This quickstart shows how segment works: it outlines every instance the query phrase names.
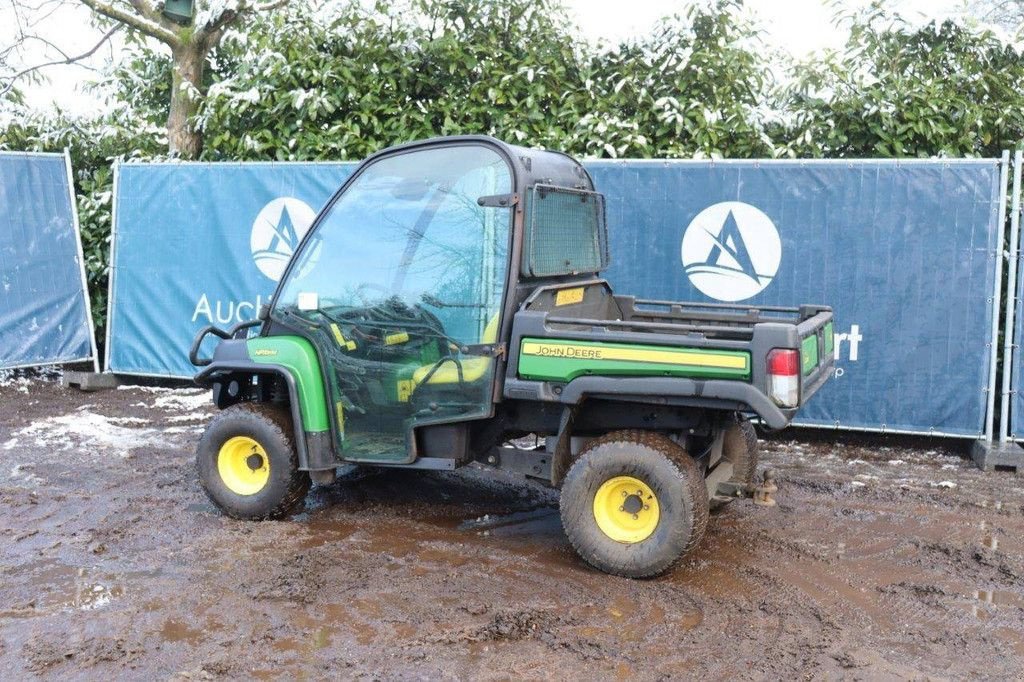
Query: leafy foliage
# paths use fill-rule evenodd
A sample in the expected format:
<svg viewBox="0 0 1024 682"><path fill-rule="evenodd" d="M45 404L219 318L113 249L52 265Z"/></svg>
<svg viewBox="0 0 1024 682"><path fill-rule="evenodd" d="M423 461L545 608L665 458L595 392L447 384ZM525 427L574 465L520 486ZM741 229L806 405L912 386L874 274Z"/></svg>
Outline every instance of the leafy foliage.
<svg viewBox="0 0 1024 682"><path fill-rule="evenodd" d="M692 7L683 15L666 19L649 37L590 58L582 120L573 136L573 152L599 157L772 156L775 144L764 132L761 108L770 96L771 78L755 26L741 11L740 3L720 2L710 10Z"/></svg>
<svg viewBox="0 0 1024 682"><path fill-rule="evenodd" d="M324 21L298 10L254 23L246 35L227 36L218 57L234 67L211 87L200 117L207 134L208 157L246 159L361 158L383 146L412 139L465 132L488 133L533 143L554 144L581 115L571 94L582 87L581 71L569 31L549 0L502 2L484 0L438 3L417 0L403 3L381 3L371 12L352 2Z"/></svg>
<svg viewBox="0 0 1024 682"><path fill-rule="evenodd" d="M200 117L207 134L207 158L258 159L360 158L377 149L400 141L459 133L487 133L511 140L594 156L770 155L773 147L758 123L757 109L768 81L751 22L739 15L737 3L721 2L710 9L691 8L684 16L669 18L651 37L609 50L598 50L574 40L572 27L553 0L500 2L479 0L440 3L415 0L404 3L380 3L372 12L352 3L326 21L300 10L263 18L242 34L227 36L217 57L225 66L215 77Z"/></svg>
<svg viewBox="0 0 1024 682"><path fill-rule="evenodd" d="M792 124L776 132L787 154L794 156L848 157L955 156L997 156L1001 150L1019 143L1024 135L1024 61L1020 53L987 30L975 30L949 21L936 25L916 26L876 5L847 18L852 26L849 42L844 53L830 52L813 61L797 65L793 70L794 84L784 93L778 107L792 117Z"/></svg>

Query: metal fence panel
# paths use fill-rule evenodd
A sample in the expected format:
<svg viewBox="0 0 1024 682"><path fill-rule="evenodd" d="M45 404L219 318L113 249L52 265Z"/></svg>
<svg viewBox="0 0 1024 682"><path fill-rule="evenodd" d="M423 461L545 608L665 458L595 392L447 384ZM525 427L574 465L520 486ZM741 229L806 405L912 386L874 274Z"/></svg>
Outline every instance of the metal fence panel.
<svg viewBox="0 0 1024 682"><path fill-rule="evenodd" d="M356 166L350 163L165 163L161 164L127 164L117 167L113 249L106 366L109 371L125 374L188 378L196 372L186 357L195 332L209 324L226 327L255 317L261 304L268 301L293 249L319 210Z"/></svg>
<svg viewBox="0 0 1024 682"><path fill-rule="evenodd" d="M1014 172L1011 209L1011 231L1009 243L1010 267L1010 276L1007 288L1005 342L1003 359L1004 365L1000 439L1004 441L1011 440L1024 441L1024 399L1021 386L1023 368L1021 347L1024 342L1024 311L1022 305L1024 282L1024 261L1020 247L1020 225L1022 205L1022 166L1024 162L1024 155L1018 150L1014 157Z"/></svg>
<svg viewBox="0 0 1024 682"><path fill-rule="evenodd" d="M0 369L95 360L95 348L71 176L70 162L66 154L16 153L0 152L0 315Z"/></svg>
<svg viewBox="0 0 1024 682"><path fill-rule="evenodd" d="M944 160L915 162L875 161L847 162L594 162L587 164L599 190L606 192L612 263L606 274L617 292L652 298L788 305L805 303L833 305L836 318L836 376L800 415L800 423L845 428L932 433L975 437L984 432L993 335L993 294L997 270L996 246L1001 235L1000 164L995 160Z"/></svg>
<svg viewBox="0 0 1024 682"><path fill-rule="evenodd" d="M1001 238L1000 165L996 160L945 160L914 162L740 162L596 161L585 164L606 198L612 263L606 274L618 292L652 298L784 305L825 302L836 309L837 375L801 415L801 424L977 437L984 429L991 362L996 248ZM254 316L259 304L270 298L291 236L352 170L353 164L162 164L121 166L118 177L108 368L115 372L183 377L194 374L185 354L195 332L206 324L228 325ZM285 198L301 199L308 211Z"/></svg>

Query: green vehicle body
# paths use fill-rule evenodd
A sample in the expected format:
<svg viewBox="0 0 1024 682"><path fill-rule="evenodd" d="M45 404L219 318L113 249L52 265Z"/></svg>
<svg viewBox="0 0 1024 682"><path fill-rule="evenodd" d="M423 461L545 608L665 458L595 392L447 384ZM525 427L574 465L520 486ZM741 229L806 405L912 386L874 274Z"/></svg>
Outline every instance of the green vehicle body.
<svg viewBox="0 0 1024 682"><path fill-rule="evenodd" d="M607 263L603 201L582 165L565 155L516 147L486 137L468 136L401 145L369 158L358 168L317 218L280 282L272 304L260 311L259 319L226 332L209 328L198 335L190 357L201 368L196 383L214 388L214 400L222 409L240 401L271 401L290 405L300 466L318 481L331 479L336 468L348 462L449 470L475 461L519 470L557 486L580 441L611 429L652 428L687 440L690 450L704 452L706 470L714 469L716 435L737 414L756 416L770 429L784 428L831 374L834 348L832 312L827 306L776 307L647 301L615 293L599 273ZM484 151L499 160L487 167L487 180L500 191L473 194L479 229L487 233L479 258L460 261L457 254L470 248L453 238L449 260L466 270L431 290L429 276L400 272L388 297L375 291L388 287L353 282L347 304L336 304L323 293L332 280L323 276L309 292L294 289L318 265L309 253L311 235L332 229L332 214L344 211L346 191L358 191L360 179L381 165L436 152L469 154ZM770 394L769 355L778 349L799 354L795 404L784 404ZM428 213L446 200L405 186L392 190L396 203L423 205ZM501 453L507 439L535 433L547 444L534 454ZM433 248L420 225L397 268ZM198 358L198 348L208 332L222 337L212 358ZM392 301L403 286L429 287L417 300ZM544 233L546 214L557 227L561 232ZM477 279L465 285L466 272Z"/></svg>
<svg viewBox="0 0 1024 682"><path fill-rule="evenodd" d="M750 354L742 351L711 351L703 349L630 344L611 344L598 342L585 344L570 340L552 339L524 339L519 352L520 377L535 380L569 382L580 376L668 376L747 380L750 376ZM281 367L289 372L297 387L303 430L308 433L326 432L329 428L327 396L316 351L306 339L292 336L256 337L246 340L248 355L254 364ZM585 349L579 356L547 355L530 350L537 347L554 346L565 349ZM806 358L811 357L812 361L804 360L805 372L817 364L817 347L812 336L802 343Z"/></svg>
<svg viewBox="0 0 1024 682"><path fill-rule="evenodd" d="M329 428L328 410L321 367L314 348L308 340L294 336L278 336L274 337L259 337L246 340L247 355L255 365L275 365L285 369L295 381L303 429L307 433L326 432Z"/></svg>
<svg viewBox="0 0 1024 682"><path fill-rule="evenodd" d="M825 306L780 307L646 300L615 292L600 275L610 261L603 199L583 165L563 154L514 146L487 137L467 136L412 143L382 151L362 163L321 211L289 261L271 303L255 319L227 331L209 327L197 335L189 356L222 412L211 421L197 447L198 480L214 505L238 519L280 518L300 508L310 485L332 484L343 465L449 470L472 464L514 472L558 488L562 525L580 557L603 571L632 578L660 575L698 546L710 508L746 496L770 507L775 486L767 473L757 482L757 438L749 417L772 429L784 428L831 375L835 345L832 310ZM209 359L198 355L208 333L222 339Z"/></svg>

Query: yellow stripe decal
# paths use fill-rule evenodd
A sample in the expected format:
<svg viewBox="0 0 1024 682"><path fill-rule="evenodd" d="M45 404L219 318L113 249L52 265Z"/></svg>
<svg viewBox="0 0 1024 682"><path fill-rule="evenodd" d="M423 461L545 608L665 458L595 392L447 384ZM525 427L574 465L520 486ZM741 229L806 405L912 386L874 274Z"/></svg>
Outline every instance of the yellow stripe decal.
<svg viewBox="0 0 1024 682"><path fill-rule="evenodd" d="M696 366L743 370L747 368L747 357L738 355L722 355L711 353L684 351L671 351L651 349L627 348L523 342L521 352L525 355L570 359L591 360L606 360Z"/></svg>

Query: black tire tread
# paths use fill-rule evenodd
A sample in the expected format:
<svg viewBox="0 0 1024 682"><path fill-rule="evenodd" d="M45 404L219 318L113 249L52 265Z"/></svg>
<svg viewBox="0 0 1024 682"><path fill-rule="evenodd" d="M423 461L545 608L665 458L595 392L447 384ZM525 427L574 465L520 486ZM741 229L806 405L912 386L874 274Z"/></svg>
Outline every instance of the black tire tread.
<svg viewBox="0 0 1024 682"><path fill-rule="evenodd" d="M257 521L279 519L292 513L305 498L311 486L310 477L304 472L298 470L298 457L294 442L292 421L290 413L285 407L268 403L242 402L231 406L215 416L207 428L213 428L218 422L227 420L250 419L257 421L270 422L275 436L281 438L290 452L291 471L286 492L280 501L271 509L261 515L245 515L223 505L210 492L205 486L201 486L210 501L224 513L232 518ZM197 465L202 453L197 451Z"/></svg>
<svg viewBox="0 0 1024 682"><path fill-rule="evenodd" d="M745 487L753 486L759 461L759 446L756 432L751 422L737 415L736 420L727 426L723 435L723 460L732 463L734 469L729 482ZM732 502L733 498L725 499L718 497L711 500L711 510L717 510Z"/></svg>
<svg viewBox="0 0 1024 682"><path fill-rule="evenodd" d="M747 420L741 420L729 428L725 435L726 440L723 444L723 456L732 462L734 469L733 474L730 481L744 485L751 485L754 481L758 464L759 454L758 438L753 424ZM734 441L731 448L729 442L730 436Z"/></svg>
<svg viewBox="0 0 1024 682"><path fill-rule="evenodd" d="M672 570L698 546L706 530L709 517L709 508L707 492L703 476L692 457L679 445L663 434L636 429L609 432L588 442L583 451L567 472L566 479L574 476L574 469L582 465L585 454L603 445L615 443L640 445L660 453L675 467L678 476L683 479L690 496L690 512L693 523L690 535L683 550L666 565L657 566L648 571L642 572L631 570L627 566L613 567L607 572L625 577L640 578L651 578ZM567 524L563 515L563 525L567 536L575 551L589 563L596 566L602 563L591 556L573 530L583 526L577 515L588 513L584 504L575 510L577 517Z"/></svg>

